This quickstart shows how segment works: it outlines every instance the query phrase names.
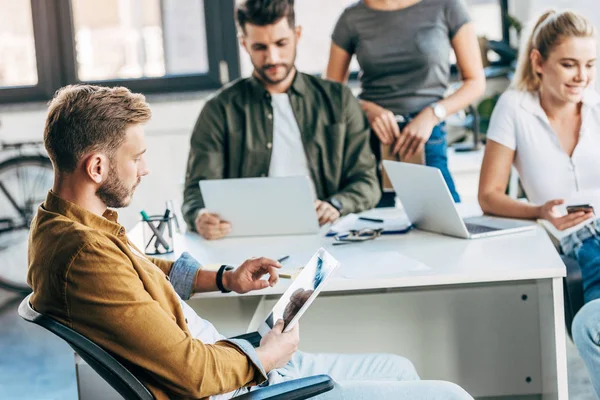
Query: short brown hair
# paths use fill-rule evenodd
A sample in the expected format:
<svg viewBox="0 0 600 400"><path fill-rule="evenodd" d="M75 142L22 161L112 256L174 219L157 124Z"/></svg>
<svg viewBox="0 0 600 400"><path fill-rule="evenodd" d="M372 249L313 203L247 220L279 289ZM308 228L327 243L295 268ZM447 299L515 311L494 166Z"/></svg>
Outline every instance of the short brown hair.
<svg viewBox="0 0 600 400"><path fill-rule="evenodd" d="M237 5L236 11L236 16L239 29L245 34L245 27L246 23L258 26L262 26L271 25L276 23L283 18L287 18L289 26L295 28L295 23L294 0L246 0Z"/></svg>
<svg viewBox="0 0 600 400"><path fill-rule="evenodd" d="M124 133L128 126L147 122L151 117L151 111L143 95L133 93L125 87L115 87L111 88L91 85L69 85L58 90L50 103L44 131L44 143L55 169L62 172L73 172L84 155L93 151L104 151L111 158L116 150L125 140Z"/></svg>

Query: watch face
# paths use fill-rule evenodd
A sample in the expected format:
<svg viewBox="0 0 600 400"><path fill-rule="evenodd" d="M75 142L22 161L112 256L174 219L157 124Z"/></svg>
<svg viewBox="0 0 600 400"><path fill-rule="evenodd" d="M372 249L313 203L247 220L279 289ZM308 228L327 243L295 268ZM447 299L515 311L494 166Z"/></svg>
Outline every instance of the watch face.
<svg viewBox="0 0 600 400"><path fill-rule="evenodd" d="M434 107L434 113L438 119L443 120L446 116L446 110L444 106L440 104L436 104Z"/></svg>

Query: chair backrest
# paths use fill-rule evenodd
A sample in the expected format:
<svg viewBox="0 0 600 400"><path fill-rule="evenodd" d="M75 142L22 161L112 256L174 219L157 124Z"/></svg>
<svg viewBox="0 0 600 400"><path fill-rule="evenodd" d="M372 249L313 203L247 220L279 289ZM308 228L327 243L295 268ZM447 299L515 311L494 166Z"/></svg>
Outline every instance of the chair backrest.
<svg viewBox="0 0 600 400"><path fill-rule="evenodd" d="M563 280L565 320L568 334L572 339L572 332L571 330L574 317L584 304L583 287L581 272L578 261L573 258L562 255L561 257L566 267L567 273L566 277Z"/></svg>
<svg viewBox="0 0 600 400"><path fill-rule="evenodd" d="M29 301L32 293L21 302L18 311L19 315L25 320L36 324L46 329L67 342L75 351L85 361L108 383L122 396L126 399L145 400L154 400L154 397L148 389L128 370L118 361L106 351L87 338L61 323L34 310Z"/></svg>

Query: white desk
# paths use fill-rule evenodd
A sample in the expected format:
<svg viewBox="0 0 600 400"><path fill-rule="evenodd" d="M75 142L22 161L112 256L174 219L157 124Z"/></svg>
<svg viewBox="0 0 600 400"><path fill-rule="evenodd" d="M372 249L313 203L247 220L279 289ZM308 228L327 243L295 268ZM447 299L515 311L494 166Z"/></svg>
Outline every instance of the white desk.
<svg viewBox="0 0 600 400"><path fill-rule="evenodd" d="M412 359L423 379L444 379L458 383L476 397L522 395L541 395L545 399L568 399L562 281L566 269L544 231L539 228L531 232L474 240L463 240L419 231L397 236L384 236L370 242L332 247L333 239L321 235L253 238L233 238L209 242L194 234L187 234L176 238L174 256L186 250L203 263L225 263L235 265L252 256L291 257L283 265L305 262L322 245L343 264L301 321L301 350L315 352L392 352ZM212 293L194 295L190 303L200 315L212 321L223 334L234 335L253 328L267 313L290 282L282 279L276 287L244 295ZM429 269L414 271L400 271L394 276L379 278L372 274L373 266L365 262L368 257L356 257L358 249L362 253L375 256L383 252L397 252L424 263ZM343 268L353 268L356 278L348 279L341 276ZM129 235L138 244L140 230L138 226Z"/></svg>

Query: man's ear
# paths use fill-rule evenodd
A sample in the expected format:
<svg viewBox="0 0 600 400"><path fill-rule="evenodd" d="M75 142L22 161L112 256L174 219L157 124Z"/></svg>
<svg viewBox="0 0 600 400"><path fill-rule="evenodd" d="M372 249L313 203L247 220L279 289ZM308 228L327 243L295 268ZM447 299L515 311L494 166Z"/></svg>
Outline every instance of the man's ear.
<svg viewBox="0 0 600 400"><path fill-rule="evenodd" d="M109 161L107 157L103 154L99 153L93 153L86 157L83 162L83 166L86 174L91 180L98 184L102 183L108 176L109 168Z"/></svg>
<svg viewBox="0 0 600 400"><path fill-rule="evenodd" d="M296 25L295 31L296 37L296 41L299 41L300 37L301 39L302 31L302 27L303 26L299 25L297 27Z"/></svg>
<svg viewBox="0 0 600 400"><path fill-rule="evenodd" d="M241 32L238 35L238 39L241 46L247 52L246 44L247 44L245 35Z"/></svg>

